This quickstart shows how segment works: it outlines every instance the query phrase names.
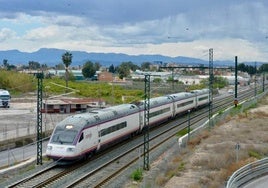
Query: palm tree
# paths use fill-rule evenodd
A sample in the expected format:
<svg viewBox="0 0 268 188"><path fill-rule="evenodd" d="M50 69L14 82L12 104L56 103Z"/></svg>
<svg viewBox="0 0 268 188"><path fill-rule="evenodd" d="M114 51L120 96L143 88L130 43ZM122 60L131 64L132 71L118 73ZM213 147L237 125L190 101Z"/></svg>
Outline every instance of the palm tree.
<svg viewBox="0 0 268 188"><path fill-rule="evenodd" d="M70 52L66 52L62 55L62 59L64 66L65 64L65 76L66 86L66 90L67 92L68 85L69 73L68 69L70 65L72 62L72 54Z"/></svg>

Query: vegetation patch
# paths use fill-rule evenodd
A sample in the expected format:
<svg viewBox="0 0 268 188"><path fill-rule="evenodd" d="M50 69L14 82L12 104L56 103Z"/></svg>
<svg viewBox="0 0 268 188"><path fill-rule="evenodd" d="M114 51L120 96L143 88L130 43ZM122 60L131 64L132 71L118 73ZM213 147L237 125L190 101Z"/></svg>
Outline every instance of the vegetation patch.
<svg viewBox="0 0 268 188"><path fill-rule="evenodd" d="M188 127L185 128L179 131L176 135L180 137L185 135L188 134ZM193 130L191 127L189 132L191 132Z"/></svg>
<svg viewBox="0 0 268 188"><path fill-rule="evenodd" d="M141 169L136 169L131 175L131 179L137 181L141 181L143 177L143 170Z"/></svg>
<svg viewBox="0 0 268 188"><path fill-rule="evenodd" d="M262 157L262 155L257 151L253 150L249 150L248 153L250 157L253 157L257 159L261 159Z"/></svg>

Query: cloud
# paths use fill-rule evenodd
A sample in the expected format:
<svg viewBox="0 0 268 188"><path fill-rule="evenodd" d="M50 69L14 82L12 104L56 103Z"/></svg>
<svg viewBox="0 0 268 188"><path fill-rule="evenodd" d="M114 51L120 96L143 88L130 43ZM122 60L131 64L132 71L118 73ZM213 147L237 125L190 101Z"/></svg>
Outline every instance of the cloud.
<svg viewBox="0 0 268 188"><path fill-rule="evenodd" d="M49 27L44 27L38 28L28 31L24 37L22 37L26 40L34 41L47 40L56 39L54 38L59 37L61 32L60 32L58 27L52 26L47 26Z"/></svg>
<svg viewBox="0 0 268 188"><path fill-rule="evenodd" d="M13 31L7 28L2 28L0 31L0 42L4 42L14 38L16 35L17 34Z"/></svg>
<svg viewBox="0 0 268 188"><path fill-rule="evenodd" d="M268 2L263 0L249 1L251 0L240 0L236 1L228 0L222 1L206 0L202 1L190 0L137 0L133 1L119 0L108 0L104 1L94 0L59 0L55 1L49 0L45 1L27 0L28 1L14 0L8 1L0 0L1 5L0 10L0 42L4 43L0 50L9 48L12 49L17 48L24 51L36 50L42 47L55 47L73 50L113 52L134 54L157 53L165 55L201 57L205 59L203 52L212 47L215 49L215 58L222 59L232 59L235 54L248 59L254 58L263 60L268 59L268 44L266 38L268 35Z"/></svg>

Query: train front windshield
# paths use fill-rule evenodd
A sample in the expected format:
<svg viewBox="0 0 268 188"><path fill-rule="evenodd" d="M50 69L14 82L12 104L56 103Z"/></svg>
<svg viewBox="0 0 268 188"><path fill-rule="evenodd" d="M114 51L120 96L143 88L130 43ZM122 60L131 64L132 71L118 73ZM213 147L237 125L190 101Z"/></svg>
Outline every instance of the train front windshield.
<svg viewBox="0 0 268 188"><path fill-rule="evenodd" d="M53 143L64 144L72 144L74 141L78 133L78 131L71 128L67 128L69 127L67 125L65 129L60 128L56 128L56 130L55 130L53 135L52 136L51 142Z"/></svg>

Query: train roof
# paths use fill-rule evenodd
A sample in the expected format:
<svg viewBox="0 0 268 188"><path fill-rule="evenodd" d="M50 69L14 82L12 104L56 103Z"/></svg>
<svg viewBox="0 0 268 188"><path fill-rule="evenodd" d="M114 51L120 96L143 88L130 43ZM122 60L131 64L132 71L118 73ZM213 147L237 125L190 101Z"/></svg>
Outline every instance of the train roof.
<svg viewBox="0 0 268 188"><path fill-rule="evenodd" d="M94 125L99 122L107 121L111 119L133 113L139 111L139 109L136 105L132 104L123 104L121 105L115 106L98 110L94 110L90 112L83 113L70 116L65 119L58 124L57 123L57 127L61 127L63 128L67 126L65 125L73 125L78 131L86 126Z"/></svg>
<svg viewBox="0 0 268 188"><path fill-rule="evenodd" d="M187 92L180 92L182 93L177 93L169 95L175 100L180 100L185 99L190 97L194 97L195 95L195 94Z"/></svg>
<svg viewBox="0 0 268 188"><path fill-rule="evenodd" d="M171 101L172 103L172 98L169 96L162 96L160 97L151 98L150 101L150 108L153 107L161 105L170 103ZM139 106L142 110L144 107L144 100L143 100L139 102Z"/></svg>
<svg viewBox="0 0 268 188"><path fill-rule="evenodd" d="M95 110L88 113L93 113L98 115L100 119L105 119L112 118L118 116L123 116L132 113L137 112L139 110L137 106L133 104L123 104L119 105L106 108L99 110Z"/></svg>
<svg viewBox="0 0 268 188"><path fill-rule="evenodd" d="M198 95L203 94L209 93L209 89L203 89L201 90L194 90L190 92L193 93L194 93Z"/></svg>

